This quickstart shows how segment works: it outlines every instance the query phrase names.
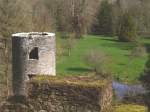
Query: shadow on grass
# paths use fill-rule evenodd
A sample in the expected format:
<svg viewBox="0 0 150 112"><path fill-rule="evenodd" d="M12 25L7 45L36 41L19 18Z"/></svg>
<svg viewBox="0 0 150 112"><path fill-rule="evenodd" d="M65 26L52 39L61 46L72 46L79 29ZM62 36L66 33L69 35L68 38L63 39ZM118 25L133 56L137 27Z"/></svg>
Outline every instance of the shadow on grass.
<svg viewBox="0 0 150 112"><path fill-rule="evenodd" d="M104 38L100 39L103 40L115 42L120 42L120 41L114 38Z"/></svg>
<svg viewBox="0 0 150 112"><path fill-rule="evenodd" d="M118 65L123 66L127 65L124 63L119 63Z"/></svg>
<svg viewBox="0 0 150 112"><path fill-rule="evenodd" d="M101 44L102 46L111 47L113 48L114 47L124 50L131 50L135 45L135 43L131 42L122 42L120 41L115 38L101 38L101 40L104 40L108 42ZM111 42L113 43L110 43Z"/></svg>
<svg viewBox="0 0 150 112"><path fill-rule="evenodd" d="M74 72L91 72L91 70L87 68L68 68L67 70Z"/></svg>

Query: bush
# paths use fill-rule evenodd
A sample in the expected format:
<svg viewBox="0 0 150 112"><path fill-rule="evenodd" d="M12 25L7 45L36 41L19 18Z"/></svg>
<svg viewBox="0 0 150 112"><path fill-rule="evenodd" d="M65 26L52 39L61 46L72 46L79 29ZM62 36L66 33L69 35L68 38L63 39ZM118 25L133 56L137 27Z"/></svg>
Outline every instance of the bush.
<svg viewBox="0 0 150 112"><path fill-rule="evenodd" d="M150 90L150 55L149 58L145 65L144 71L140 78L143 83L144 87L146 87L149 92Z"/></svg>
<svg viewBox="0 0 150 112"><path fill-rule="evenodd" d="M131 56L136 57L142 57L146 56L147 52L145 47L141 45L137 45L137 46L133 48L131 52Z"/></svg>
<svg viewBox="0 0 150 112"><path fill-rule="evenodd" d="M85 63L91 67L92 71L93 71L97 74L104 75L108 74L107 73L105 68L105 64L108 62L106 62L108 58L107 57L102 51L98 50L91 50L89 51L85 54L84 59Z"/></svg>
<svg viewBox="0 0 150 112"><path fill-rule="evenodd" d="M129 42L136 41L137 37L135 24L132 16L128 13L124 13L120 20L120 25L118 37L119 40L125 42Z"/></svg>
<svg viewBox="0 0 150 112"><path fill-rule="evenodd" d="M146 88L147 92L146 90L145 101L146 105L147 103L148 109L149 111L147 112L150 112L150 55L149 58L147 62L146 63L144 71L140 78L140 81L141 79L143 86Z"/></svg>
<svg viewBox="0 0 150 112"><path fill-rule="evenodd" d="M71 54L72 49L75 47L77 40L74 36L74 34L66 33L61 33L57 36L61 38L57 38L57 42L56 47L57 47L56 54L59 59L61 56L70 56Z"/></svg>
<svg viewBox="0 0 150 112"><path fill-rule="evenodd" d="M64 47L64 48L67 52L66 51L68 57L69 55L70 57L72 49L75 47L76 43L76 39L74 38L70 35L69 38L66 39L63 47Z"/></svg>
<svg viewBox="0 0 150 112"><path fill-rule="evenodd" d="M59 58L63 55L64 51L63 47L61 43L62 42L57 42L56 47L57 51L56 49L56 54L57 58Z"/></svg>

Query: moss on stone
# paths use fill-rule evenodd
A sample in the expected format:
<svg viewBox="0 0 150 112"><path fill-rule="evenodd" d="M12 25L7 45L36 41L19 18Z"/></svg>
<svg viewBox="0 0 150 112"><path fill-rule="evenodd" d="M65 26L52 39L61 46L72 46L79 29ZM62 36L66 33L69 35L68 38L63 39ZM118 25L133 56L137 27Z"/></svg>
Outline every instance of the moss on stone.
<svg viewBox="0 0 150 112"><path fill-rule="evenodd" d="M35 77L29 82L31 82L40 84L45 83L51 84L64 85L71 85L83 87L92 87L101 88L106 86L104 85L106 85L111 82L110 81L109 79L105 79L95 75L85 76L71 76L67 77L57 76L44 76L40 75Z"/></svg>
<svg viewBox="0 0 150 112"><path fill-rule="evenodd" d="M147 108L144 106L132 104L127 104L125 105L119 105L115 107L115 111L113 112L147 112Z"/></svg>
<svg viewBox="0 0 150 112"><path fill-rule="evenodd" d="M83 112L111 112L112 92L112 84L108 79L104 79L99 76L91 75L87 75L89 76L72 76L68 77L54 76L37 76L31 79L28 84L27 88L28 94L28 98L30 102L36 110L37 111L41 110L45 110L49 112L53 111L54 112L76 112L74 111Z"/></svg>

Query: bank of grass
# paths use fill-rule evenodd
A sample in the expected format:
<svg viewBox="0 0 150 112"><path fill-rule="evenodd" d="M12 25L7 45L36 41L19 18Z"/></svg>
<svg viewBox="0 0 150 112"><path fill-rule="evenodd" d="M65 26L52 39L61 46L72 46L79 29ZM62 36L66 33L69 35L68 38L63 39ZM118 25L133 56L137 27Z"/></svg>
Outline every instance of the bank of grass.
<svg viewBox="0 0 150 112"><path fill-rule="evenodd" d="M119 105L115 107L114 108L114 112L147 112L147 108L144 106L137 105L129 104L124 105L126 104L122 105Z"/></svg>
<svg viewBox="0 0 150 112"><path fill-rule="evenodd" d="M120 81L131 83L136 82L138 82L138 79L140 75L143 71L145 63L147 59L147 56L143 57L136 57L132 58L130 55L131 51L135 45L134 43L130 43L120 42L114 37L95 36L87 35L89 36L85 36L83 39L77 40L77 41L74 48L71 50L71 54L70 56L64 55L58 58L57 59L57 74L66 75L64 74L74 75L78 75L85 74L89 72L90 72L90 68L85 64L83 60L85 53L92 49L97 49L104 52L110 59L111 60L105 67L107 70L108 71L112 73L114 78ZM150 39L143 39L142 42L148 49L150 45ZM65 43L65 40L59 39L59 42L64 43Z"/></svg>

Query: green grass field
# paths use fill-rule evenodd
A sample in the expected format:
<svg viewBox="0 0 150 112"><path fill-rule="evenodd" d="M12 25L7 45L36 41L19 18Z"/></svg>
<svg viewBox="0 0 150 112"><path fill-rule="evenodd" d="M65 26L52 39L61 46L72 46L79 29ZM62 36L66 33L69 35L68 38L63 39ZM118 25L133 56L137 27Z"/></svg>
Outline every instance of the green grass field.
<svg viewBox="0 0 150 112"><path fill-rule="evenodd" d="M131 58L130 53L131 55L131 51L135 45L132 43L119 42L115 37L114 37L94 36L87 35L89 36L86 36L82 39L78 40L78 42L76 43L74 48L72 49L71 54L70 56L62 56L57 59L57 74L66 75L81 75L89 73L89 67L84 63L83 58L86 52L88 52L88 50L94 49L98 49L104 52L109 57L111 61L107 64L106 65L106 69L113 74L114 78L118 79L121 81L130 83L137 82L140 75L143 71L145 63L147 59L147 56L143 57L137 57ZM150 44L150 39L146 38L148 39L143 39L141 40L144 45L148 48L149 48ZM63 40L61 40L61 42L66 42Z"/></svg>
<svg viewBox="0 0 150 112"><path fill-rule="evenodd" d="M137 105L133 104L127 104L129 105L125 104L127 105L120 105L115 107L114 112L147 112L147 108L144 106Z"/></svg>

